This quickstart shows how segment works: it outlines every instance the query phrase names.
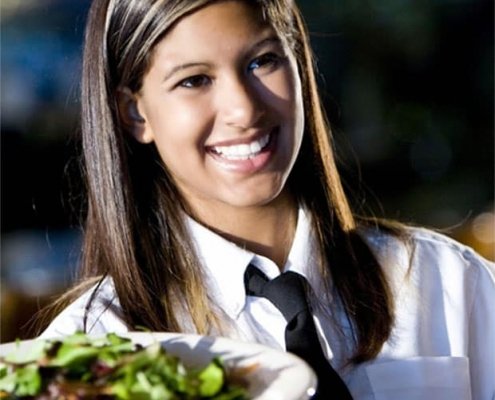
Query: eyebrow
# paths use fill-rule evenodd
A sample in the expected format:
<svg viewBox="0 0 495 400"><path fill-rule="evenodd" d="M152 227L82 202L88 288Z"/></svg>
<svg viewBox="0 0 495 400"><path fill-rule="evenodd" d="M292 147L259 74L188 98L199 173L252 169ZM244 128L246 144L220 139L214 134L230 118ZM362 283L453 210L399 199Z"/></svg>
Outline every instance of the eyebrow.
<svg viewBox="0 0 495 400"><path fill-rule="evenodd" d="M186 63L177 65L170 69L164 77L162 81L163 82L165 82L169 80L173 75L182 70L194 67L206 67L210 65L211 64L200 62L189 62L191 63Z"/></svg>
<svg viewBox="0 0 495 400"><path fill-rule="evenodd" d="M163 78L162 82L166 82L176 73L185 69L196 67L209 67L210 65L209 63L201 62L187 62L189 63L180 64L173 67L169 70ZM248 53L254 53L260 49L268 44L272 44L273 43L278 45L282 45L281 40L276 36L271 36L258 42L250 49Z"/></svg>

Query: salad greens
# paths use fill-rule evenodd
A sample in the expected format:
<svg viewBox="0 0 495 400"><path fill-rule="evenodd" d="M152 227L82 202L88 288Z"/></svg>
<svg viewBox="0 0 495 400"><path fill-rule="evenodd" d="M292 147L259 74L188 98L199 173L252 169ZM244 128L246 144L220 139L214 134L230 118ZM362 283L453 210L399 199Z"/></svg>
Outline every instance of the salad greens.
<svg viewBox="0 0 495 400"><path fill-rule="evenodd" d="M0 360L0 398L13 399L68 399L167 400L248 400L246 389L229 382L221 358L215 358L207 365L200 369L189 369L184 366L179 358L171 355L157 342L145 348L129 339L110 333L103 337L93 338L79 332L61 339L45 340L36 340L28 352L15 351Z"/></svg>

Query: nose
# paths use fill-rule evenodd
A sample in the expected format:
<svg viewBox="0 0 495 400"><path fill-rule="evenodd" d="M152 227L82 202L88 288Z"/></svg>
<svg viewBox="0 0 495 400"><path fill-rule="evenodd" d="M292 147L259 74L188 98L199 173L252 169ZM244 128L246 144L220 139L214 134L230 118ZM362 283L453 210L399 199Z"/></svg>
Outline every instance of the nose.
<svg viewBox="0 0 495 400"><path fill-rule="evenodd" d="M261 93L259 93L254 82L250 82L249 78L243 77L236 77L228 79L223 86L225 88L219 93L222 119L227 126L240 129L246 129L255 126L264 113L264 108Z"/></svg>

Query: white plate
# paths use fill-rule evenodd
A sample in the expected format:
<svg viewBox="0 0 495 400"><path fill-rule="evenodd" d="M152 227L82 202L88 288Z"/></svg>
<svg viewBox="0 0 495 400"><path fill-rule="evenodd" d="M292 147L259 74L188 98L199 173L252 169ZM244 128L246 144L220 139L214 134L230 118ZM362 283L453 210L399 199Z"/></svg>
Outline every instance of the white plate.
<svg viewBox="0 0 495 400"><path fill-rule="evenodd" d="M258 366L249 370L245 377L248 384L248 394L254 400L308 400L314 392L316 387L316 378L314 373L303 360L291 354L275 350L262 345L242 342L224 338L185 334L151 332L153 333L135 332L118 334L130 338L134 342L146 346L159 341L167 350L171 354L178 356L186 366L201 366L206 364L215 356L220 356L224 361L227 368ZM4 356L16 349L17 344L14 342L0 345L0 356ZM19 342L21 347L32 346L33 340Z"/></svg>

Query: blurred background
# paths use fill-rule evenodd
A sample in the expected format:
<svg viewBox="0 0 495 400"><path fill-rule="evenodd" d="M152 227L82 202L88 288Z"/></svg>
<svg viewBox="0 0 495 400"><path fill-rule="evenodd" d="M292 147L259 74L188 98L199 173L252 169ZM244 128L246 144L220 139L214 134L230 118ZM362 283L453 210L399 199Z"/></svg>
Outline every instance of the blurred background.
<svg viewBox="0 0 495 400"><path fill-rule="evenodd" d="M390 218L437 229L474 248L488 259L495 260L494 163L494 6L492 0L313 0L299 2L307 21L316 54L322 97L336 136L340 167L350 196L358 213ZM80 253L80 180L70 174L77 169L79 143L78 132L78 95L83 31L89 0L2 0L0 4L1 32L1 203L1 342L30 337L29 321L39 309L65 289L73 279Z"/></svg>

